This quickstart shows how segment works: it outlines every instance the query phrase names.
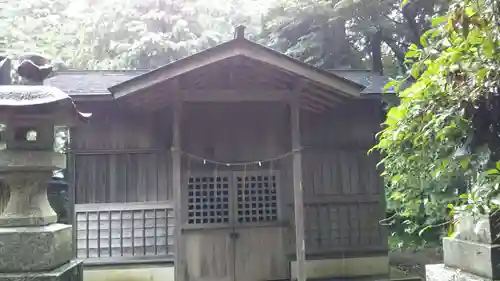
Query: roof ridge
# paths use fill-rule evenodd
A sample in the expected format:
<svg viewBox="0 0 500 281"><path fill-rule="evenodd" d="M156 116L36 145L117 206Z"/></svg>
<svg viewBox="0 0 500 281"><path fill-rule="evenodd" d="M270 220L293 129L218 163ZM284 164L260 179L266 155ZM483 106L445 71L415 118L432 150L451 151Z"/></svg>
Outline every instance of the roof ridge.
<svg viewBox="0 0 500 281"><path fill-rule="evenodd" d="M150 69L143 69L129 70L125 69L119 70L94 70L74 69L67 69L69 70L65 70L55 71L54 74L78 74L99 73L139 73L148 72L152 70Z"/></svg>
<svg viewBox="0 0 500 281"><path fill-rule="evenodd" d="M327 69L327 71L353 71L351 72L357 71L370 72L374 72L370 69L361 69L345 68L334 68L332 69Z"/></svg>

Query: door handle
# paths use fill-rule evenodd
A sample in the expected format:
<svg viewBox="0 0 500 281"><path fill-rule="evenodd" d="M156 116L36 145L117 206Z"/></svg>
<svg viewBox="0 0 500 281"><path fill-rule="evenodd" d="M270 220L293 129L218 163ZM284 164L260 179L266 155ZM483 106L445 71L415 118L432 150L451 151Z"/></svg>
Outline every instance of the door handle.
<svg viewBox="0 0 500 281"><path fill-rule="evenodd" d="M234 231L229 234L229 235L232 240L235 240L239 238L240 234L237 232Z"/></svg>

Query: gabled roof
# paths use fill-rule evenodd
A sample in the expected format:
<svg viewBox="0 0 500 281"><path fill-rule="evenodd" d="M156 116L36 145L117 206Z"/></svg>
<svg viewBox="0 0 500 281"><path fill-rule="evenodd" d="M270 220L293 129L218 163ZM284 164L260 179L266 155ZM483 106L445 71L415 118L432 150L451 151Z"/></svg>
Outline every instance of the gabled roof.
<svg viewBox="0 0 500 281"><path fill-rule="evenodd" d="M108 89L113 86L128 80L136 76L147 72L147 70L114 70L110 71L94 70L68 70L66 71L58 72L53 76L45 80L44 84L58 88L68 94L74 99L85 98L95 99L97 97L107 97L112 100L112 96Z"/></svg>
<svg viewBox="0 0 500 281"><path fill-rule="evenodd" d="M278 70L292 74L311 83L315 83L335 92L340 95L354 97L359 97L360 91L364 88L356 83L336 74L320 69L306 63L300 61L261 45L242 38L237 38L227 42L148 72L109 88L116 98L119 98L153 86L192 71L230 58L239 57L244 57L270 66Z"/></svg>
<svg viewBox="0 0 500 281"><path fill-rule="evenodd" d="M153 70L123 70L95 71L73 70L60 72L45 81L45 85L50 85L58 88L69 94L74 100L108 100L119 99L126 96L130 97L129 102L133 103L135 99L143 99L142 94L138 94L137 98L132 98L132 93L142 92L144 88L146 92L155 85L162 83L162 89L168 83L175 84L177 78L201 71L216 72L221 70L220 65L224 68L224 63L234 61L236 65L250 63L254 69L254 74L262 76L261 70L267 69L267 73L281 73L288 76L288 80L305 80L309 88L303 95L306 99L321 103L326 100L331 102L351 98L356 98L374 94L381 94L389 78L367 70L336 69L327 71L315 67L243 38L237 38L227 42ZM155 91L151 91L144 95L145 100L152 99ZM167 92L161 98L168 95L169 90L162 90ZM207 90L202 85L202 89Z"/></svg>

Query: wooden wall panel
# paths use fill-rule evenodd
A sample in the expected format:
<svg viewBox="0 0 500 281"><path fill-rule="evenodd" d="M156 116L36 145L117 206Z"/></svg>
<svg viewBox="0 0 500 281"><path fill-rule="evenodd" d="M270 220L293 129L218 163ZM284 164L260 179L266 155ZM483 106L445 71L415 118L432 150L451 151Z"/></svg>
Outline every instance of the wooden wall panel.
<svg viewBox="0 0 500 281"><path fill-rule="evenodd" d="M273 157L289 151L291 146L289 139L290 134L288 122L288 109L285 103L212 103L205 103L201 104L194 103L183 106L182 146L183 150L195 155L224 162L234 162L258 160Z"/></svg>
<svg viewBox="0 0 500 281"><path fill-rule="evenodd" d="M330 147L334 146L341 147L358 147L369 148L374 144L375 138L375 134L380 130L381 116L380 102L376 100L349 101L351 102L336 107L330 112L326 113L321 116L307 112L303 112L301 120L301 140L303 146L326 147Z"/></svg>
<svg viewBox="0 0 500 281"><path fill-rule="evenodd" d="M71 145L72 149L77 151L96 150L152 149L155 148L169 148L171 139L171 113L169 109L156 113L143 112L139 113L128 110L121 107L114 102L99 104L78 104L80 110L92 113L92 115L88 122L79 125L71 130Z"/></svg>
<svg viewBox="0 0 500 281"><path fill-rule="evenodd" d="M0 179L0 212L1 214L6 207L9 199L9 194L10 194L8 186L2 181Z"/></svg>
<svg viewBox="0 0 500 281"><path fill-rule="evenodd" d="M144 202L165 201L171 199L171 193L170 158L168 153L154 152L149 153L136 153L132 154L126 153L103 155L78 155L75 157L76 179L75 190L77 204L101 203L128 202Z"/></svg>
<svg viewBox="0 0 500 281"><path fill-rule="evenodd" d="M75 196L77 204L127 202L152 202L169 200L172 196L170 165L171 161L169 149L171 141L171 113L168 108L160 112L154 113L147 112L140 114L123 108L115 102L98 104L78 104L82 111L91 112L92 116L88 123L82 124L71 130L71 136L72 162L69 168L75 170Z"/></svg>
<svg viewBox="0 0 500 281"><path fill-rule="evenodd" d="M379 222L385 215L384 188L380 173L376 168L379 158L377 154L366 154L374 143L374 138L380 127L380 107L376 101L356 101L335 109L331 112L321 116L304 113L301 123L303 154L303 182L305 209L306 235L306 251L309 258L325 256L338 256L374 251L384 251L387 247L387 236ZM287 198L288 211L293 212L293 199ZM287 248L290 253L294 252L293 238ZM287 192L292 192L291 186Z"/></svg>

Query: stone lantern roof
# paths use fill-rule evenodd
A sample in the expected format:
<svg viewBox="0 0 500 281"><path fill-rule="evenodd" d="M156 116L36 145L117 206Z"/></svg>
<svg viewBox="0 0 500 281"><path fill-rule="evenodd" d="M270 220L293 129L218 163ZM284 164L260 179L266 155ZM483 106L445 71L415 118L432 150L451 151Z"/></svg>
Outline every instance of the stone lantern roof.
<svg viewBox="0 0 500 281"><path fill-rule="evenodd" d="M20 64L17 69L17 73L20 78L20 85L11 85L9 79L3 79L9 81L4 85L0 85L0 121L13 113L19 113L40 114L53 116L53 122L65 125L70 125L79 118L84 120L91 115L78 112L72 100L69 95L57 88L51 86L43 85L43 81L52 73L52 67L44 57L37 55L29 55L22 58ZM2 77L10 75L11 69L11 64L8 58L0 58L0 71Z"/></svg>
<svg viewBox="0 0 500 281"><path fill-rule="evenodd" d="M65 125L70 125L73 121L77 121L77 119L86 120L91 114L82 113L77 110L70 96L55 87L40 85L4 85L0 87L0 120L2 120L4 116L15 112L26 112L42 114L46 113L55 114L64 119L60 120L53 120L56 122L60 122Z"/></svg>

